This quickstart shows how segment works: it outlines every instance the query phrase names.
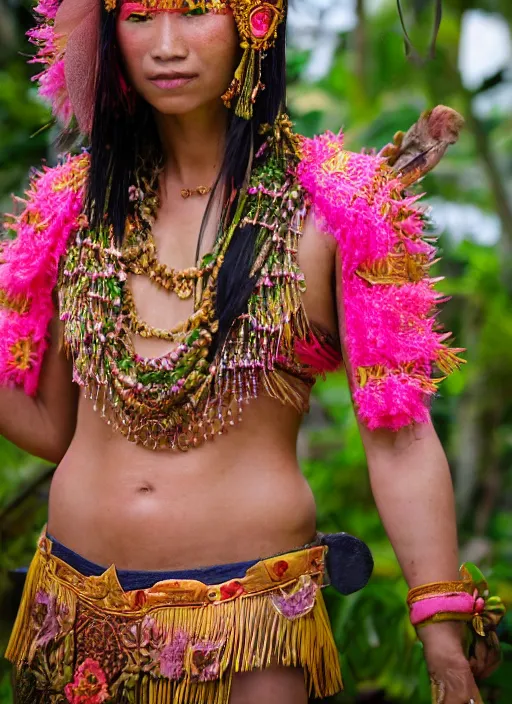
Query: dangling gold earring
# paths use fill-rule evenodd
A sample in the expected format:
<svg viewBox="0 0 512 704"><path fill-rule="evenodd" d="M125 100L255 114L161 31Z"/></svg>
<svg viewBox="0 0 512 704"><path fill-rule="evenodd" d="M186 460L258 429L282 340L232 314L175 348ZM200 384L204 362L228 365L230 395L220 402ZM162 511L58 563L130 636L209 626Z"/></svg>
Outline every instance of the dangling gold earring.
<svg viewBox="0 0 512 704"><path fill-rule="evenodd" d="M240 45L243 50L243 55L232 82L222 98L226 107L231 108L233 100L237 98L235 109L235 114L249 121L253 116L253 106L259 94L265 87L261 80L262 70L262 62L266 51L274 46L277 36L278 27L284 19L284 0L274 0L274 2L263 2L259 0L231 0L230 4L237 26L241 41Z"/></svg>

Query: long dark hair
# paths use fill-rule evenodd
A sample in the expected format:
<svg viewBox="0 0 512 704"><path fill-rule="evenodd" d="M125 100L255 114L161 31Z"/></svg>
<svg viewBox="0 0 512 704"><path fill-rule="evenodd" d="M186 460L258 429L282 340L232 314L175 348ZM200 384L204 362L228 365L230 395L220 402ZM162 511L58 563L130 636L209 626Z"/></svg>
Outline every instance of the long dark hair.
<svg viewBox="0 0 512 704"><path fill-rule="evenodd" d="M87 189L86 212L92 228L112 226L118 244L122 244L129 207L129 188L134 182L136 170L142 159L159 159L161 150L152 111L148 104L138 98L130 109L120 79L121 59L116 37L116 17L102 8L102 21L99 52L99 73L97 81L94 119L90 145L91 163ZM228 124L225 155L218 181L238 189L243 185L253 149L257 150L263 141L258 128L263 124L272 124L285 104L286 81L285 46L286 27L284 21L279 28L275 46L268 50L262 66L262 81L266 88L260 94L254 107L254 118L249 122L232 114ZM214 347L218 348L224 341L235 318L243 312L255 283L250 277L258 228L247 225L238 229L233 238L220 273L217 292L217 312L219 328Z"/></svg>

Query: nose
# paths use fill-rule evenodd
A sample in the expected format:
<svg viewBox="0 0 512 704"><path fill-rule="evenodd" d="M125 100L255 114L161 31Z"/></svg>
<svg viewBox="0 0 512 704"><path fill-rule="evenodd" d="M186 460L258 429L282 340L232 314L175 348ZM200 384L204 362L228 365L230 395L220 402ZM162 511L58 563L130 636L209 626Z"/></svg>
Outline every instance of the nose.
<svg viewBox="0 0 512 704"><path fill-rule="evenodd" d="M166 62L175 59L183 59L187 57L188 53L188 47L182 32L183 20L181 13L175 12L158 12L153 22L155 30L155 37L153 46L150 53L152 58L156 61Z"/></svg>

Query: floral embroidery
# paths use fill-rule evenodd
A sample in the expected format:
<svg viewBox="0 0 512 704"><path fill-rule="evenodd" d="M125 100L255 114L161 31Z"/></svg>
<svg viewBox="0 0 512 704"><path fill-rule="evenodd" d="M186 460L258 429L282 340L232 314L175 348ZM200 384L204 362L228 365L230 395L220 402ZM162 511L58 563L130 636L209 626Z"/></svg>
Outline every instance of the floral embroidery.
<svg viewBox="0 0 512 704"><path fill-rule="evenodd" d="M109 694L106 677L98 662L88 657L78 668L75 673L74 681L65 687L65 693L67 700L70 704L101 704L109 699Z"/></svg>
<svg viewBox="0 0 512 704"><path fill-rule="evenodd" d="M226 584L221 585L220 590L221 600L225 600L234 598L240 596L245 593L245 589L243 585L238 581L234 580Z"/></svg>
<svg viewBox="0 0 512 704"><path fill-rule="evenodd" d="M160 658L159 662L161 674L171 680L177 680L181 679L184 673L185 652L189 643L189 635L183 630L178 630L173 636L170 642L168 642L160 654Z"/></svg>
<svg viewBox="0 0 512 704"><path fill-rule="evenodd" d="M273 569L273 570L275 574L278 578L282 578L288 569L289 565L288 564L285 560L280 560L274 564Z"/></svg>
<svg viewBox="0 0 512 704"><path fill-rule="evenodd" d="M163 634L162 630L155 620L155 619L149 616L145 616L141 624L141 636L140 647L147 647L149 644L161 641Z"/></svg>
<svg viewBox="0 0 512 704"><path fill-rule="evenodd" d="M69 610L64 604L58 604L56 595L51 595L40 589L36 594L32 614L33 623L36 630L36 634L34 642L34 648L44 647L58 636L61 632L66 629Z"/></svg>
<svg viewBox="0 0 512 704"><path fill-rule="evenodd" d="M300 578L290 592L281 589L271 596L272 603L278 612L287 619L292 620L299 618L312 611L315 605L318 586L309 575Z"/></svg>
<svg viewBox="0 0 512 704"><path fill-rule="evenodd" d="M224 643L203 641L194 643L190 648L190 653L188 667L190 679L194 682L205 682L217 680L220 676L220 662Z"/></svg>
<svg viewBox="0 0 512 704"><path fill-rule="evenodd" d="M204 585L198 590L196 582L169 580L165 586L169 591L167 600L160 591L140 590L124 593L108 570L102 581L81 576L51 555L51 542L43 537L38 541L41 566L49 564L51 569L41 571L45 581L36 583L26 602L22 629L14 633L14 647L22 637L23 649L8 650L8 657L16 666L16 701L20 704L135 704L143 700L159 704L175 701L188 702L192 697L197 704L222 704L234 671L259 668L274 657L285 665L297 657L307 670L311 650L303 635L318 627L316 621L304 622L295 619L315 604L316 582L322 583L324 547L319 546L292 554L279 555L260 563L261 569L248 573L247 578L233 579L222 585ZM309 573L314 560L319 562L312 581L309 576L299 577L305 568ZM273 595L275 607L286 619L268 612ZM275 643L273 635L261 631L267 625L281 642ZM286 574L279 582L274 573ZM30 627L26 629L25 618L30 618ZM134 609L134 604L144 604L143 608ZM322 693L329 689L322 687L317 690Z"/></svg>
<svg viewBox="0 0 512 704"><path fill-rule="evenodd" d="M60 626L57 614L57 601L55 595L50 595L40 589L36 594L33 615L36 622L42 619L36 639L39 645L43 646L47 644L56 637L60 630Z"/></svg>

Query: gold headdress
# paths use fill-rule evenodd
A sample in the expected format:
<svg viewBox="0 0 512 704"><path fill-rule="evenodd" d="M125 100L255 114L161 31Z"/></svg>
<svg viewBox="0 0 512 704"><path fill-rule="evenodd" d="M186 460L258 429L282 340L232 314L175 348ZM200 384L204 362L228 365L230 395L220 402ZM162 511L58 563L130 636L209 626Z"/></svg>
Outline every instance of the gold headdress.
<svg viewBox="0 0 512 704"><path fill-rule="evenodd" d="M228 5L228 0L137 0L136 4L143 6L149 10L172 11L195 12L195 11L210 12L216 12L225 11ZM104 0L106 11L114 11L122 4L122 0Z"/></svg>
<svg viewBox="0 0 512 704"><path fill-rule="evenodd" d="M261 65L264 52L273 46L277 37L278 27L284 18L284 0L274 0L266 3L259 0L231 0L230 4L236 21L243 51L242 59L236 71L235 76L228 90L223 97L225 103L229 108L234 97L239 97L235 109L235 114L245 119L251 119L253 114L253 106L260 91L265 88L261 81Z"/></svg>

